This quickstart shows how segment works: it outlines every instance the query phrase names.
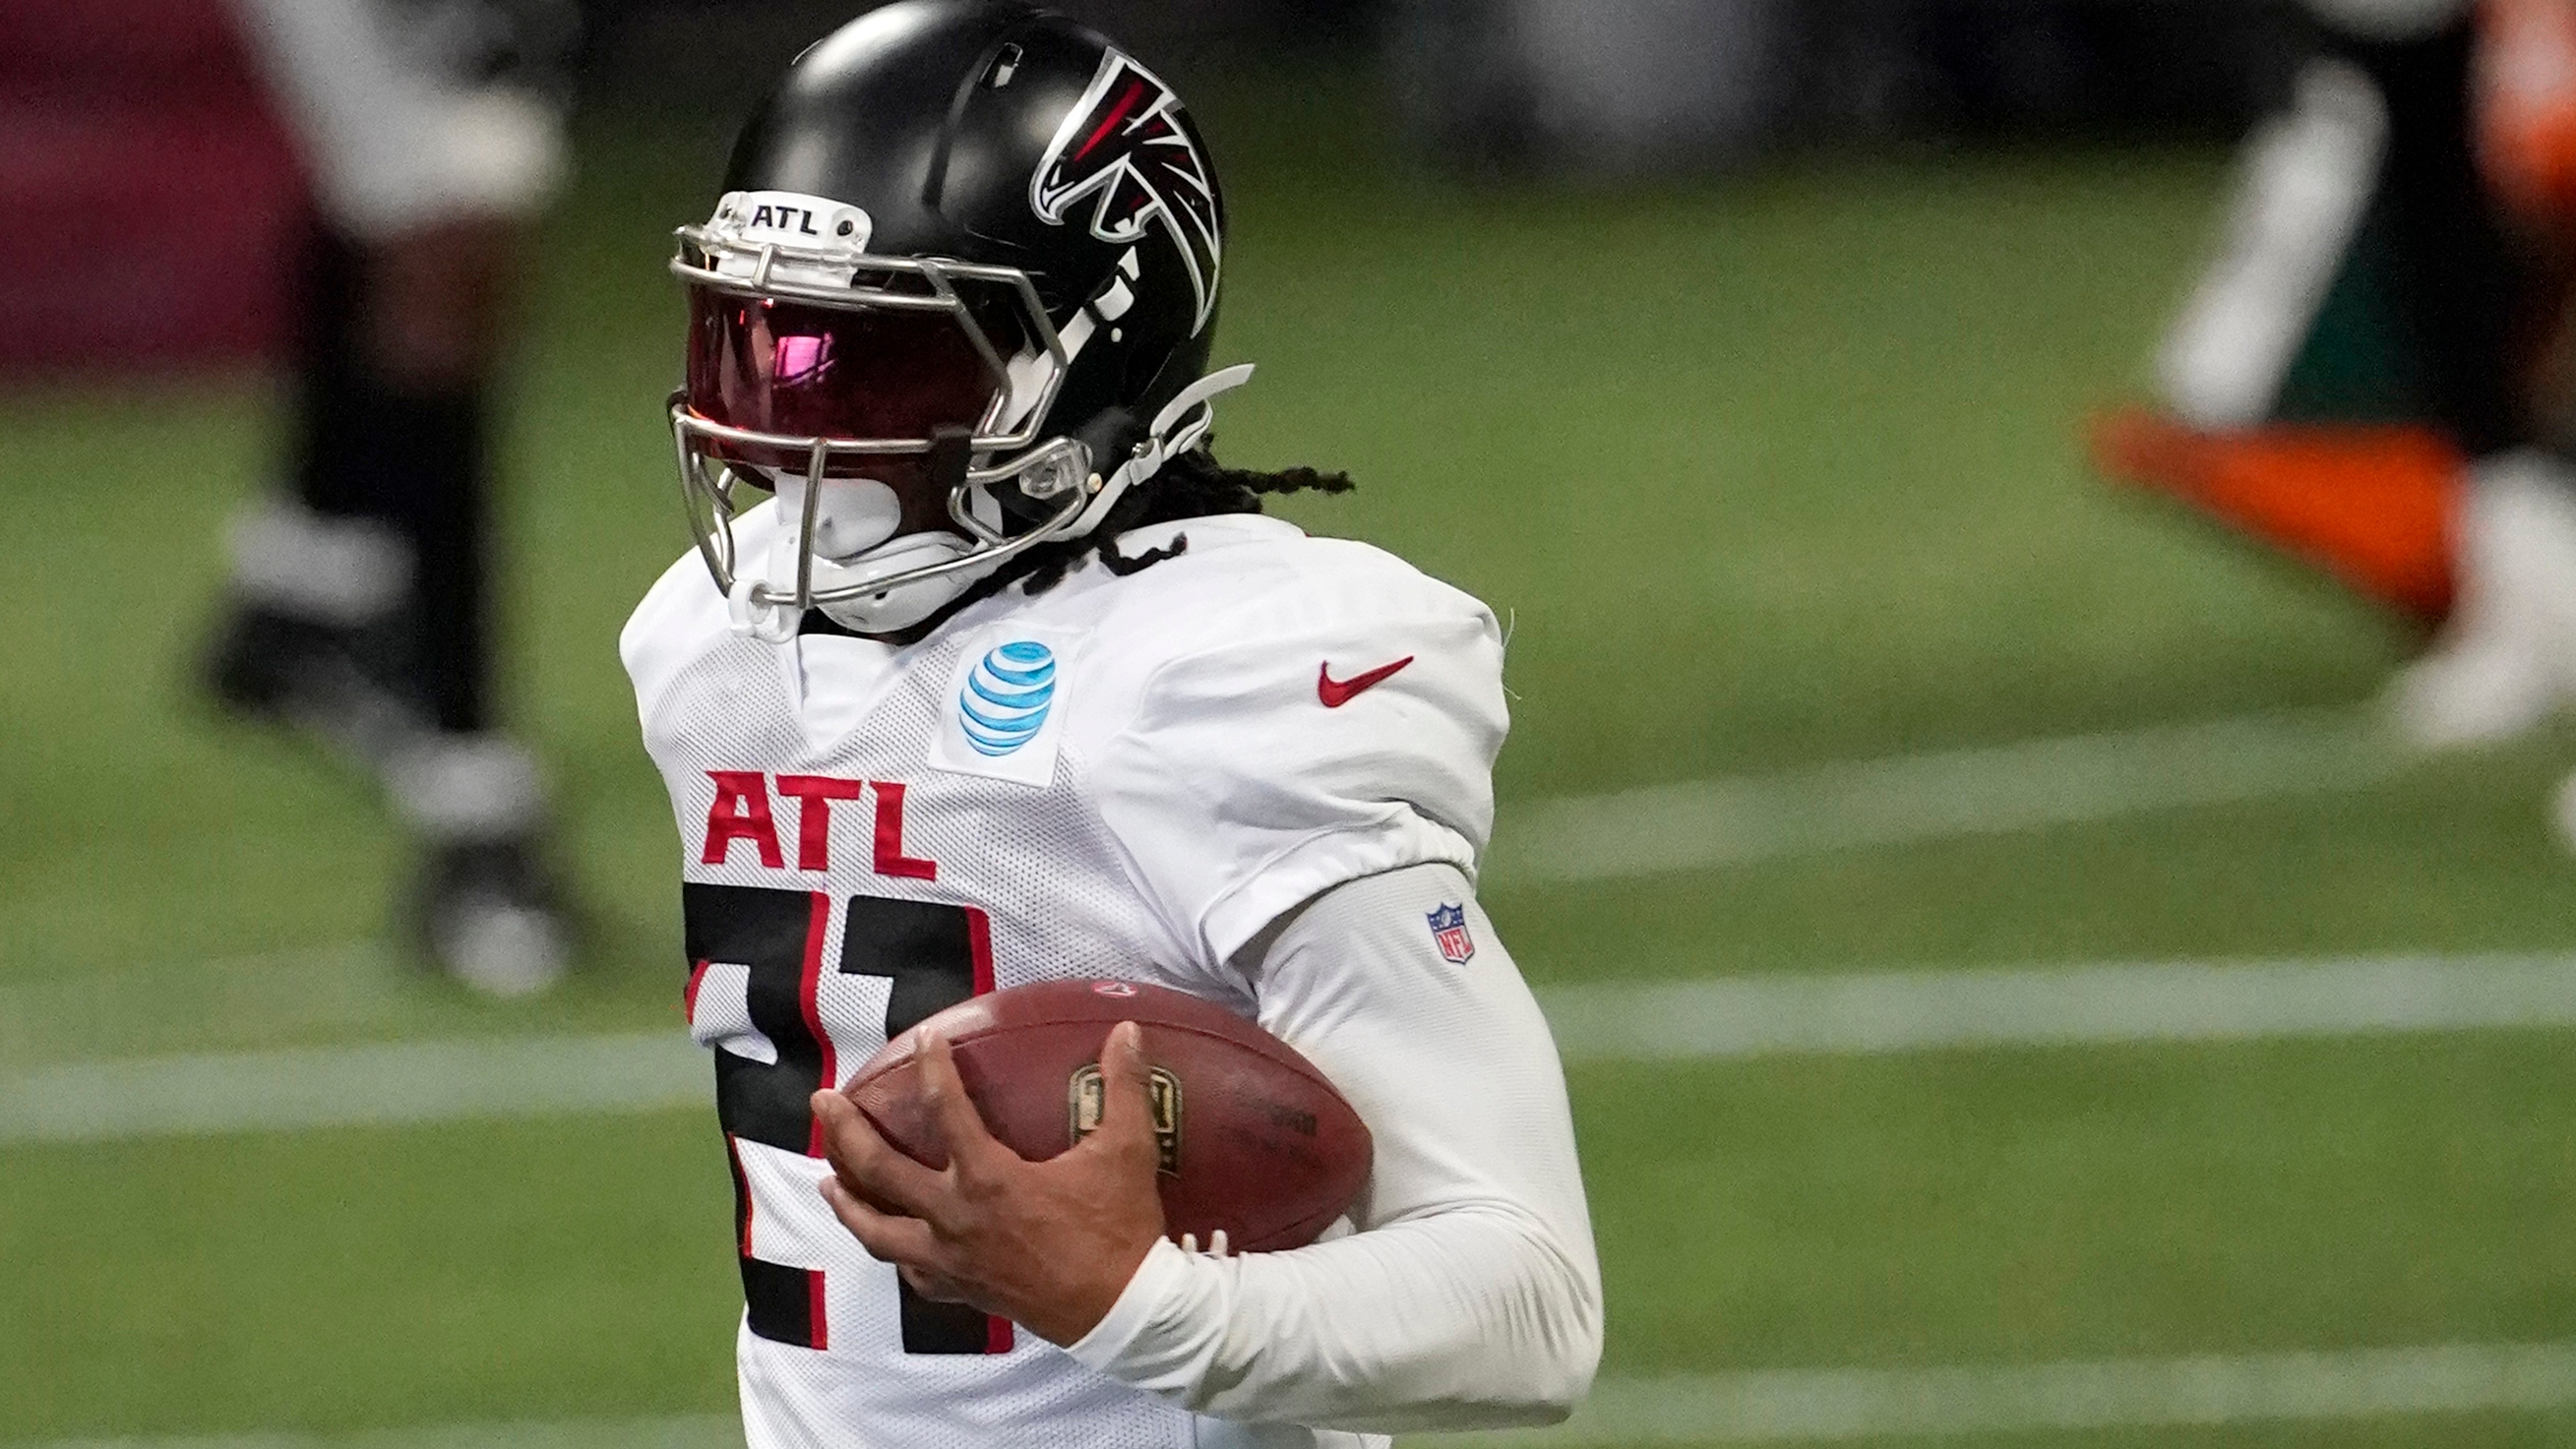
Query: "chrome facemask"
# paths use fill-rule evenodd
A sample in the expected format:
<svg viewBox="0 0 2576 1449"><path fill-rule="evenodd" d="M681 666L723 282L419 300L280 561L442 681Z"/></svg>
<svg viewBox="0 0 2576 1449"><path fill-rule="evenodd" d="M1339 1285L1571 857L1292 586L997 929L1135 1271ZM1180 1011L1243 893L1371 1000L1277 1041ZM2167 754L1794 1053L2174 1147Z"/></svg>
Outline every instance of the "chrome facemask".
<svg viewBox="0 0 2576 1449"><path fill-rule="evenodd" d="M1074 438L1037 438L1071 360L1028 275L1021 269L868 253L865 213L823 199L737 192L724 198L709 224L681 228L670 271L692 290L693 309L708 297L836 310L944 316L971 347L995 391L974 425L911 435L869 436L737 426L701 409L714 395L697 376L670 400L669 416L688 520L701 555L719 587L761 634L790 631L807 608L856 604L935 579L986 574L1010 557L1071 531L1104 487L1086 447ZM946 513L967 542L963 553L880 577L844 582L815 577L814 526L823 481L863 459L916 458L946 484ZM733 536L732 520L750 504L740 489L768 490L762 468L792 469L806 480L797 528L804 546L793 586L750 578ZM1007 484L1054 512L1016 533L1005 533L1003 512L989 490ZM977 310L1009 314L1027 343L1006 358Z"/></svg>

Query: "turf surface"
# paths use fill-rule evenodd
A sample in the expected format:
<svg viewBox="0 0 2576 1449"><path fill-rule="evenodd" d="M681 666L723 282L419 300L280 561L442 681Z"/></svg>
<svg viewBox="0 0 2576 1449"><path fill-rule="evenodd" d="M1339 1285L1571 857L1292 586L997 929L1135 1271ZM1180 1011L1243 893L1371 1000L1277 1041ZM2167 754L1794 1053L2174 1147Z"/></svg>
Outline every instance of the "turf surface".
<svg viewBox="0 0 2576 1449"><path fill-rule="evenodd" d="M2042 153L1806 162L1730 182L1627 192L1446 188L1300 128L1348 106L1215 109L1208 126L1235 182L1221 360L1257 359L1263 377L1224 410L1228 458L1349 467L1362 492L1287 510L1314 528L1380 541L1511 612L1515 735L1500 770L1506 832L1513 801L1760 768L2365 699L2410 642L2384 618L2086 477L2072 438L2083 409L2122 392L2199 249L2221 169L2215 154ZM22 503L0 519L0 820L0 1063L392 1036L678 1025L674 837L612 650L626 607L684 543L656 410L674 368L677 304L659 269L666 226L702 208L712 135L594 132L544 251L511 464L511 697L554 772L591 939L579 981L534 1008L479 1004L347 944L388 935L406 856L362 786L310 751L217 721L195 701L188 662L220 574L220 521L259 487L272 415L264 392L237 384L25 396L0 406ZM1579 1070L1574 1081L1611 1293L1612 1372L1999 1361L2576 1336L2576 1079L2564 1035L2519 1034L2416 1041ZM722 1410L731 1396L728 1207L710 1120L671 1115L0 1152L0 1441ZM1530 974L1542 980L1942 963L2568 947L2575 871L2550 842L2541 802L2571 755L2564 737L2413 771L2378 789L1589 886L1506 889L1490 903ZM2192 1433L2196 1444L2419 1443L2421 1424ZM2564 1443L2567 1419L2493 1414L2442 1423L2451 1445ZM2054 1446L2174 1443L2143 1433L2032 1438Z"/></svg>

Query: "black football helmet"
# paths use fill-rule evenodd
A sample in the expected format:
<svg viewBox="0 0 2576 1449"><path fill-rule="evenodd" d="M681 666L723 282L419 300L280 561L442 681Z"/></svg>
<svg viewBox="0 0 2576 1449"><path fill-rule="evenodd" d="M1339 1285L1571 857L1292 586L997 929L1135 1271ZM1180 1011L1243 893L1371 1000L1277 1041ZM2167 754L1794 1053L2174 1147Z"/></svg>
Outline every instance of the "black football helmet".
<svg viewBox="0 0 2576 1449"><path fill-rule="evenodd" d="M812 607L866 633L909 627L1031 545L1096 529L1121 496L1206 434L1213 396L1247 378L1248 366L1206 376L1224 262L1224 206L1205 146L1171 87L1104 37L1061 16L1008 0L901 0L853 21L801 53L740 134L712 217L681 229L671 269L689 293L686 382L668 411L691 520L704 558L744 628L777 639ZM816 523L827 480L870 479L892 490L875 525L836 537ZM765 578L736 552L733 519L749 505L741 486L779 493L779 540Z"/></svg>

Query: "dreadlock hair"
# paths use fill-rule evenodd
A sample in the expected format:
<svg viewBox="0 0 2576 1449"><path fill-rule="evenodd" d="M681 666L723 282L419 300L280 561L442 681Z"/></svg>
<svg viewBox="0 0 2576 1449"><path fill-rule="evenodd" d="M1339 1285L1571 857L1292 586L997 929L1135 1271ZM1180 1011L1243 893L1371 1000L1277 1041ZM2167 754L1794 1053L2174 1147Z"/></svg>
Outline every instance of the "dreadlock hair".
<svg viewBox="0 0 2576 1449"><path fill-rule="evenodd" d="M1082 538L1040 545L1019 556L959 600L960 605L994 594L1014 583L1023 583L1030 597L1047 592L1095 554L1112 574L1123 577L1184 553L1187 534L1176 535L1169 545L1130 556L1117 551L1116 534L1153 524L1215 515L1261 513L1263 497L1302 492L1345 494L1356 486L1345 472L1327 473L1305 466L1269 471L1226 468L1214 458L1212 435L1188 451L1170 459L1149 482L1124 496L1093 531Z"/></svg>

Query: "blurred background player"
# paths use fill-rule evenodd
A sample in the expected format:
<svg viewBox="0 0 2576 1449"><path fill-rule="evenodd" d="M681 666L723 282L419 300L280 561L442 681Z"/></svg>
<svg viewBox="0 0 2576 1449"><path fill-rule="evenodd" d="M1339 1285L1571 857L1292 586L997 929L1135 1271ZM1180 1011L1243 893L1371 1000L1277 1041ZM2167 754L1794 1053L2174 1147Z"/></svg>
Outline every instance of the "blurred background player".
<svg viewBox="0 0 2576 1449"><path fill-rule="evenodd" d="M543 988L563 971L567 947L557 896L542 857L547 808L534 760L497 722L492 680L490 481L496 382L508 341L524 233L563 177L565 145L548 71L571 40L571 12L546 0L233 0L242 35L302 153L314 203L296 266L292 404L279 488L231 528L231 590L206 663L209 687L229 711L317 735L373 770L424 853L410 923L436 964L476 988L510 995Z"/></svg>
<svg viewBox="0 0 2576 1449"><path fill-rule="evenodd" d="M2227 245L2168 338L2158 367L2170 413L2117 415L2096 431L2096 457L2107 472L2179 498L2300 557L2442 632L2389 692L2399 723L2425 744L2469 743L2516 736L2576 700L2576 420L2566 393L2565 303L2576 220L2576 5L2560 0L2307 0L2315 32L2289 108L2253 134Z"/></svg>

